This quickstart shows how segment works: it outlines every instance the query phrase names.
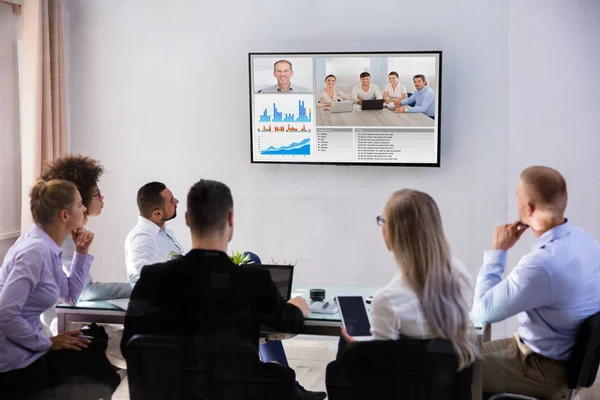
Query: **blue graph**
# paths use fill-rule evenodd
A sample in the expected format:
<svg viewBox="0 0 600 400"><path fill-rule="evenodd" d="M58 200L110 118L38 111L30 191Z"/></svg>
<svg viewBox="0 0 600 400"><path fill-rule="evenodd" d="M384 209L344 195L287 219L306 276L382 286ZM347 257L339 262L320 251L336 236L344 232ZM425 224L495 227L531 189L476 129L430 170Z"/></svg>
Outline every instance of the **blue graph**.
<svg viewBox="0 0 600 400"><path fill-rule="evenodd" d="M260 152L263 155L310 155L310 138L307 138L299 142L295 142L289 145L285 146L277 147L271 146L264 150Z"/></svg>
<svg viewBox="0 0 600 400"><path fill-rule="evenodd" d="M269 111L265 108L262 114L259 118L259 122L263 123L266 122L297 122L304 123L312 121L312 110L305 107L305 102L299 99L298 104L298 113L284 113L278 109L276 102L272 104L272 115L269 115Z"/></svg>

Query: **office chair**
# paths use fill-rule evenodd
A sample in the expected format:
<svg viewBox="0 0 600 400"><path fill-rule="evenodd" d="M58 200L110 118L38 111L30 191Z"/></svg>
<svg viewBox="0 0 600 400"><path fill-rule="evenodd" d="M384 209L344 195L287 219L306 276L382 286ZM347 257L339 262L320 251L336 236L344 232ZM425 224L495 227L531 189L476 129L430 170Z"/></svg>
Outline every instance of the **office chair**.
<svg viewBox="0 0 600 400"><path fill-rule="evenodd" d="M327 368L326 383L329 400L379 399L428 400L471 400L472 366L457 373L458 361L452 345L449 341L440 339L422 340L402 338L396 341L377 341L352 343L344 352L338 360L330 363Z"/></svg>
<svg viewBox="0 0 600 400"><path fill-rule="evenodd" d="M580 388L586 388L592 386L597 375L600 362L600 313L597 313L584 321L579 328L575 343L570 357L567 363L567 383L570 390L569 399L574 399L576 390ZM492 395L489 400L511 399L532 400L539 400L533 397L504 393Z"/></svg>
<svg viewBox="0 0 600 400"><path fill-rule="evenodd" d="M251 345L203 337L169 337L149 335L134 335L127 344L127 361L130 396L131 400L158 400L169 399L178 400L197 399L214 400L237 399L261 399L284 400L292 398L295 380L293 371L276 364L264 364L259 361L257 348Z"/></svg>

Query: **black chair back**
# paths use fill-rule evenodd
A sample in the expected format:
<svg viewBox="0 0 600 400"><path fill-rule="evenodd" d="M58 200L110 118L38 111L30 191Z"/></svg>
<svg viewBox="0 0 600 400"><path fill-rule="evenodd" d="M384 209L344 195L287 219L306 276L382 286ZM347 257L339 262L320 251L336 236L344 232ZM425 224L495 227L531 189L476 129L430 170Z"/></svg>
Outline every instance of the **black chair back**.
<svg viewBox="0 0 600 400"><path fill-rule="evenodd" d="M600 312L583 321L578 331L577 338L567 365L567 377L568 387L571 389L582 387L589 387L593 384L597 374L600 362Z"/></svg>
<svg viewBox="0 0 600 400"><path fill-rule="evenodd" d="M281 366L264 364L259 361L257 348L251 345L203 337L169 337L149 335L135 335L129 341L127 346L127 361L130 396L131 400L156 400L171 399L176 400L199 399L218 400L241 399L270 399L285 400L291 398L294 386L294 373Z"/></svg>
<svg viewBox="0 0 600 400"><path fill-rule="evenodd" d="M326 377L329 400L378 399L378 398L412 400L471 400L472 366L457 373L458 361L452 345L449 341L440 339L422 340L402 338L396 341L375 341L354 343L348 347L338 360L329 364Z"/></svg>

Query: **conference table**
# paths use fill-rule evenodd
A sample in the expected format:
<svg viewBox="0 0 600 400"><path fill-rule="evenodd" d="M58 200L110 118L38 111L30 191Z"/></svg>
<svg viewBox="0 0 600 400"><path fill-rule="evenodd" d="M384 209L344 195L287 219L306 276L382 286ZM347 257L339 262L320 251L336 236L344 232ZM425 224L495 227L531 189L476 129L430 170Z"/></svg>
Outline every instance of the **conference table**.
<svg viewBox="0 0 600 400"><path fill-rule="evenodd" d="M108 301L82 301L74 305L58 304L56 308L58 319L58 333L69 331L71 323L85 323L124 324L126 310ZM263 327L263 332L271 340L285 339L292 337L296 334L328 336L340 336L341 321L339 313L327 314L310 312L301 330L294 334L274 332L267 327ZM292 288L292 297L301 296L310 302L310 288L317 288L326 289L326 299L332 302L335 296L342 294L353 294L362 295L365 299L375 294L379 288L373 287L295 284ZM473 400L480 400L482 396L481 384L482 374L481 361L477 361L474 368L472 391ZM490 341L490 326L474 322L478 342L480 346L486 341ZM367 310L370 315L370 305L367 303Z"/></svg>
<svg viewBox="0 0 600 400"><path fill-rule="evenodd" d="M436 125L434 120L422 113L396 113L392 110L386 108L379 110L362 110L359 106L355 106L352 112L333 113L327 108L316 108L316 123L317 127L336 126L369 127L428 127L432 128Z"/></svg>

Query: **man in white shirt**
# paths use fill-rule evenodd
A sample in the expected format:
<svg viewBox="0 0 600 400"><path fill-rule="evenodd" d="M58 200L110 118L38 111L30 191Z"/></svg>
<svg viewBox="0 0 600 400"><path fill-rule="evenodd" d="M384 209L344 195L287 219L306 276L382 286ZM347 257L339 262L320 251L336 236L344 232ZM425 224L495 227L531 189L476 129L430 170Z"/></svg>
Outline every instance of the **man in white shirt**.
<svg viewBox="0 0 600 400"><path fill-rule="evenodd" d="M277 79L277 84L265 88L258 91L258 93L286 93L290 92L295 93L308 93L312 91L300 85L292 84L291 79L293 77L294 73L291 62L287 60L280 60L274 63L273 72L274 77Z"/></svg>
<svg viewBox="0 0 600 400"><path fill-rule="evenodd" d="M351 96L353 100L356 104L362 104L362 100L366 100L383 99L382 93L379 88L375 85L371 83L371 76L369 72L364 72L360 74L361 85L357 85L353 87Z"/></svg>
<svg viewBox="0 0 600 400"><path fill-rule="evenodd" d="M144 266L166 261L174 257L182 255L184 251L172 232L165 226L165 222L176 217L178 201L170 190L161 182L150 182L140 188L137 194L137 203L140 214L136 225L129 233L125 242L125 253L127 274L129 282L133 284L139 279L141 271Z"/></svg>

